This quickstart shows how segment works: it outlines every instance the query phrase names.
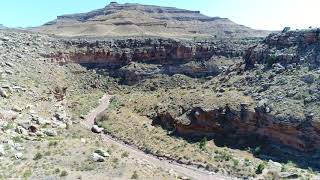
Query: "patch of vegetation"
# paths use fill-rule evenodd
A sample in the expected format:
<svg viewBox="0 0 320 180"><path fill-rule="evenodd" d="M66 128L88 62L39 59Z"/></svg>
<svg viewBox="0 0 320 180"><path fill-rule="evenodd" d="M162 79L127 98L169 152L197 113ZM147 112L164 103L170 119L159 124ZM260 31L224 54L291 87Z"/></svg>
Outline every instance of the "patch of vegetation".
<svg viewBox="0 0 320 180"><path fill-rule="evenodd" d="M68 176L68 172L64 170L62 171L61 172L60 177L63 177Z"/></svg>
<svg viewBox="0 0 320 180"><path fill-rule="evenodd" d="M225 150L220 151L222 150L216 150L215 153L218 154L214 157L216 160L221 162L222 161L228 161L232 159L232 157L231 153L224 149Z"/></svg>
<svg viewBox="0 0 320 180"><path fill-rule="evenodd" d="M255 172L257 173L255 174L261 174L265 168L265 164L264 163L260 163L257 167Z"/></svg>
<svg viewBox="0 0 320 180"><path fill-rule="evenodd" d="M23 174L23 178L25 179L28 179L32 174L32 173L31 169L26 170Z"/></svg>
<svg viewBox="0 0 320 180"><path fill-rule="evenodd" d="M123 158L130 156L128 155L130 154L126 151L122 153L121 156Z"/></svg>
<svg viewBox="0 0 320 180"><path fill-rule="evenodd" d="M58 141L50 141L48 145L50 147L54 146L54 147L58 145Z"/></svg>
<svg viewBox="0 0 320 180"><path fill-rule="evenodd" d="M9 122L6 124L7 125L3 127L4 132L5 131L11 129L15 128L14 127L13 123L11 122Z"/></svg>
<svg viewBox="0 0 320 180"><path fill-rule="evenodd" d="M119 100L118 99L114 97L114 98L111 99L110 104L108 110L114 110L119 108L120 106Z"/></svg>
<svg viewBox="0 0 320 180"><path fill-rule="evenodd" d="M131 179L138 179L139 178L138 175L137 171L134 171L131 177Z"/></svg>
<svg viewBox="0 0 320 180"><path fill-rule="evenodd" d="M276 63L277 59L277 58L275 54L272 54L268 56L266 62L267 66L270 67L275 63Z"/></svg>
<svg viewBox="0 0 320 180"><path fill-rule="evenodd" d="M201 140L199 145L200 149L204 150L207 144L207 138L205 137L204 136Z"/></svg>
<svg viewBox="0 0 320 180"><path fill-rule="evenodd" d="M60 169L58 168L57 167L54 171L55 174L59 174L60 173Z"/></svg>
<svg viewBox="0 0 320 180"><path fill-rule="evenodd" d="M42 158L44 156L39 152L37 152L34 157L33 160L38 160Z"/></svg>
<svg viewBox="0 0 320 180"><path fill-rule="evenodd" d="M239 161L240 160L236 159L231 160L233 161L233 166L235 167L239 165Z"/></svg>
<svg viewBox="0 0 320 180"><path fill-rule="evenodd" d="M16 137L12 137L12 140L17 143L22 143L23 141L20 136L14 136Z"/></svg>

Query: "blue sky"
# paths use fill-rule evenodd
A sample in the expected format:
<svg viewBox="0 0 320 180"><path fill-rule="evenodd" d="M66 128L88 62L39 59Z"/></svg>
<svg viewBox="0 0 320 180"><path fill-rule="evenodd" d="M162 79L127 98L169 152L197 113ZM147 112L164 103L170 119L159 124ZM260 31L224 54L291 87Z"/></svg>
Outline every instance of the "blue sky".
<svg viewBox="0 0 320 180"><path fill-rule="evenodd" d="M320 27L320 13L318 9L320 6L320 1L316 0L117 0L118 3L134 3L151 4L176 7L193 10L199 10L204 14L211 16L218 16L228 18L237 23L242 24L257 29L281 30L284 26L289 26L293 28L308 28L309 26ZM3 24L9 27L21 27L38 26L56 18L58 15L82 12L85 12L103 7L111 1L109 0L0 0L0 24Z"/></svg>

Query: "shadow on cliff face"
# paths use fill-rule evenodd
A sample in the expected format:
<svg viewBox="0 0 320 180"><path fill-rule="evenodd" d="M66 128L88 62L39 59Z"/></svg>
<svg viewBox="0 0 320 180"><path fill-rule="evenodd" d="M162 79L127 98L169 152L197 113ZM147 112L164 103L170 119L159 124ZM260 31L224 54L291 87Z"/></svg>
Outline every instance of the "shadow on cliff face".
<svg viewBox="0 0 320 180"><path fill-rule="evenodd" d="M316 151L306 153L292 148L287 146L275 143L271 141L266 138L257 136L244 136L236 138L227 136L219 135L213 136L192 136L194 137L184 135L174 132L168 134L173 137L181 137L188 141L188 143L199 143L205 137L209 141L213 141L216 146L220 147L224 147L246 151L250 152L256 157L260 159L268 161L269 160L282 163L287 163L292 162L298 167L305 169L311 169L315 171L320 172L320 152Z"/></svg>
<svg viewBox="0 0 320 180"><path fill-rule="evenodd" d="M222 147L227 147L229 148L243 150L251 152L255 157L265 160L272 160L278 162L285 163L292 162L298 166L298 167L306 169L311 168L316 171L320 171L320 153L316 151L308 152L303 152L295 149L288 146L279 144L272 141L265 137L253 136L245 136L237 138L231 138L227 136L217 136L212 139L217 146Z"/></svg>
<svg viewBox="0 0 320 180"><path fill-rule="evenodd" d="M121 79L120 83L126 85L133 85L137 83L146 79L151 78L158 75L167 75L171 76L177 74L182 74L191 77L195 78L199 78L211 76L215 76L222 72L218 66L211 62L192 61L192 62L187 63L165 64L167 65L144 63L131 63L127 65L121 66L117 65L95 64L80 64L88 69L95 69L97 73L104 75L108 75L117 78Z"/></svg>
<svg viewBox="0 0 320 180"><path fill-rule="evenodd" d="M258 109L254 112L243 110L239 112L233 110L228 107L218 109L209 111L205 111L200 108L195 108L189 111L184 115L175 119L169 113L159 114L153 119L153 125L159 125L170 132L168 134L174 137L182 137L190 143L199 143L205 136L208 140L212 140L217 146L249 151L255 156L264 160L271 160L283 163L292 162L301 168L307 169L310 168L316 171L320 171L320 153L318 149L318 139L305 139L303 135L311 136L312 132L312 128L304 123L298 126L292 124L288 126L276 121L271 115L267 115Z"/></svg>

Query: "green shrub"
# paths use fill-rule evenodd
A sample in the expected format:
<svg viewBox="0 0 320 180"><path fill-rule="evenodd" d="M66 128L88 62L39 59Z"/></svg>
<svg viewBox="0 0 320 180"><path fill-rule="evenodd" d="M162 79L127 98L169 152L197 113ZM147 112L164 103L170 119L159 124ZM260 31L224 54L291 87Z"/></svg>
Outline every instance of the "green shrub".
<svg viewBox="0 0 320 180"><path fill-rule="evenodd" d="M226 150L225 149L221 151L217 150L214 152L218 155L215 156L215 160L220 161L228 161L232 159L232 154Z"/></svg>
<svg viewBox="0 0 320 180"><path fill-rule="evenodd" d="M271 67L275 62L276 64L277 58L275 54L274 54L272 54L268 56L266 62L268 67Z"/></svg>
<svg viewBox="0 0 320 180"><path fill-rule="evenodd" d="M205 137L203 138L202 138L199 145L200 149L203 149L201 150L205 149L205 148L207 144L207 138Z"/></svg>
<svg viewBox="0 0 320 180"><path fill-rule="evenodd" d="M130 154L126 151L122 153L121 156L122 158L130 156L128 155Z"/></svg>
<svg viewBox="0 0 320 180"><path fill-rule="evenodd" d="M131 179L138 179L138 176L137 171L134 171L131 177Z"/></svg>
<svg viewBox="0 0 320 180"><path fill-rule="evenodd" d="M265 164L264 163L260 163L257 167L256 170L256 174L261 174L265 168Z"/></svg>
<svg viewBox="0 0 320 180"><path fill-rule="evenodd" d="M68 175L68 172L64 170L63 170L60 175L60 177L64 177Z"/></svg>
<svg viewBox="0 0 320 180"><path fill-rule="evenodd" d="M37 152L34 157L33 160L38 160L42 158L44 156L39 152Z"/></svg>
<svg viewBox="0 0 320 180"><path fill-rule="evenodd" d="M18 143L22 143L23 141L20 136L16 136L12 138L13 141Z"/></svg>
<svg viewBox="0 0 320 180"><path fill-rule="evenodd" d="M60 169L58 168L57 167L54 171L55 175L56 174L60 173Z"/></svg>
<svg viewBox="0 0 320 180"><path fill-rule="evenodd" d="M58 142L56 141L50 141L48 145L50 147L59 145L58 144Z"/></svg>
<svg viewBox="0 0 320 180"><path fill-rule="evenodd" d="M233 159L233 163L234 167L235 167L239 165L239 160L237 159Z"/></svg>
<svg viewBox="0 0 320 180"><path fill-rule="evenodd" d="M32 171L30 169L26 170L23 174L23 178L27 179L32 175Z"/></svg>

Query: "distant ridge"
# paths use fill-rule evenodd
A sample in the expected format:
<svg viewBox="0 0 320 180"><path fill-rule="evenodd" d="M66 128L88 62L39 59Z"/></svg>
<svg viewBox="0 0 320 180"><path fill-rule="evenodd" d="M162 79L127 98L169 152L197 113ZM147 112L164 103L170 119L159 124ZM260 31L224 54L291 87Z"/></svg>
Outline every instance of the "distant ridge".
<svg viewBox="0 0 320 180"><path fill-rule="evenodd" d="M46 23L42 26L34 28L32 29L35 31L63 36L107 36L111 37L132 36L151 36L174 37L188 38L201 37L227 38L248 37L261 37L265 36L270 32L256 30L237 24L226 18L215 17L211 17L201 14L200 11L193 11L175 8L176 7L166 7L150 5L145 5L133 3L120 4L113 2L103 8L84 13L71 14L58 16L55 20Z"/></svg>
<svg viewBox="0 0 320 180"><path fill-rule="evenodd" d="M7 27L2 24L0 24L0 29L7 29Z"/></svg>

